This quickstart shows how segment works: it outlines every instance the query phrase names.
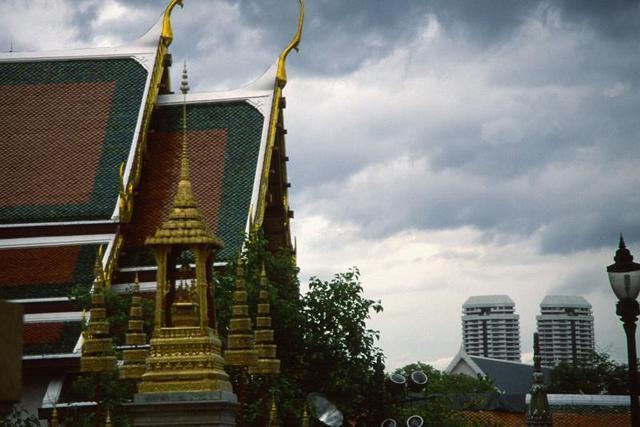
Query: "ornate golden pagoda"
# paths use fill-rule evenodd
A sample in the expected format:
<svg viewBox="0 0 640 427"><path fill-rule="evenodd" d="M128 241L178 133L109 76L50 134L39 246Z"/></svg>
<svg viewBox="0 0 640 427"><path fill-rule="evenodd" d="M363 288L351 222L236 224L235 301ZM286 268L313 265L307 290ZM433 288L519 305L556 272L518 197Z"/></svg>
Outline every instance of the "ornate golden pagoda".
<svg viewBox="0 0 640 427"><path fill-rule="evenodd" d="M233 296L232 316L230 320L229 334L227 340L227 349L224 353L226 366L247 367L256 366L258 362L258 355L254 349L254 335L252 329L252 320L249 314L249 307L247 304L247 293L245 285L244 266L241 258L239 256L237 264L235 288Z"/></svg>
<svg viewBox="0 0 640 427"><path fill-rule="evenodd" d="M91 297L91 305L89 322L86 329L83 333L84 341L82 346L81 367L81 372L102 372L116 369L116 358L113 349L112 339L109 333L109 324L106 318L106 310L104 306L104 292L105 276L101 262L103 250L101 245L96 258L94 270L95 277Z"/></svg>
<svg viewBox="0 0 640 427"><path fill-rule="evenodd" d="M261 273L259 299L256 321L255 340L254 347L258 355L258 362L256 366L250 368L249 372L252 374L280 374L280 361L277 357L277 346L274 342L274 331L271 326L270 307L268 289L268 281L265 270L263 265Z"/></svg>
<svg viewBox="0 0 640 427"><path fill-rule="evenodd" d="M132 298L125 343L126 347L123 351L123 365L120 369L120 379L140 379L146 370L146 359L149 352L147 347L146 336L143 329L143 318L139 282L137 272L133 286Z"/></svg>
<svg viewBox="0 0 640 427"><path fill-rule="evenodd" d="M218 391L233 392L227 374L224 370L224 360L221 353L221 343L215 328L215 313L212 295L212 268L215 252L223 247L220 240L208 232L192 192L190 179L186 125L186 94L189 89L185 62L181 87L184 98L182 124L183 131L180 180L172 209L167 220L157 229L154 235L146 239L146 244L153 247L157 265L157 284L155 310L155 323L150 352L147 362L147 370L142 376L138 389L141 394L164 392L195 392ZM176 264L179 259L183 259L183 267L176 272ZM191 261L195 263L195 276L190 265Z"/></svg>

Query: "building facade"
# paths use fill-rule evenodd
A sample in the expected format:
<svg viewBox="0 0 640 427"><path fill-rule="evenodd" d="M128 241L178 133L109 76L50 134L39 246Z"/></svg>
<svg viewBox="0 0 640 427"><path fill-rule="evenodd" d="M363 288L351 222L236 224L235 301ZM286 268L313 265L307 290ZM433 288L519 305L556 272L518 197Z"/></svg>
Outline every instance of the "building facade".
<svg viewBox="0 0 640 427"><path fill-rule="evenodd" d="M539 306L541 314L537 316L537 328L540 339L540 350L542 358L542 365L550 367L562 361L576 361L589 356L595 348L593 317L591 304L582 296L550 296L545 297Z"/></svg>
<svg viewBox="0 0 640 427"><path fill-rule="evenodd" d="M515 314L515 304L507 295L484 295L470 297L463 305L462 325L464 350L468 355L520 362L519 315Z"/></svg>

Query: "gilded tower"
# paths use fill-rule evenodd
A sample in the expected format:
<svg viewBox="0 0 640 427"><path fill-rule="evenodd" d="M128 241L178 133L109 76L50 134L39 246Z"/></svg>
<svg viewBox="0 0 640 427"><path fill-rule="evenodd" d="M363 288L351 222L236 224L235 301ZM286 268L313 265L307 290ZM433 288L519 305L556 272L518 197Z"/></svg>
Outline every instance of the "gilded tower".
<svg viewBox="0 0 640 427"><path fill-rule="evenodd" d="M224 360L221 353L221 342L216 331L212 286L212 267L215 253L223 247L222 242L208 231L193 194L189 174L189 168L186 114L186 95L189 89L185 64L182 78L181 91L184 96L182 115L182 143L180 179L172 209L167 220L145 242L153 248L157 266L157 286L155 304L155 323L149 356L147 360L147 368L139 385L139 393L233 391L228 376L224 369ZM183 266L176 268L178 261Z"/></svg>
<svg viewBox="0 0 640 427"><path fill-rule="evenodd" d="M102 372L116 369L116 358L113 349L113 344L112 339L109 333L109 323L106 317L106 312L104 296L105 274L101 263L98 256L96 260L94 270L95 279L91 296L91 304L89 321L83 334L84 340L82 347L81 365L80 372ZM102 245L99 250L100 255L102 252Z"/></svg>

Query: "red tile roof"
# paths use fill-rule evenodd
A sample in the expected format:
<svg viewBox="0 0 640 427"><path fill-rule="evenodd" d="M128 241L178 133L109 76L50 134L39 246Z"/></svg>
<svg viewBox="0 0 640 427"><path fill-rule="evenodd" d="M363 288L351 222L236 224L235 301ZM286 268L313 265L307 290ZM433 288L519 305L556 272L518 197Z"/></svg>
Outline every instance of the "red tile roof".
<svg viewBox="0 0 640 427"><path fill-rule="evenodd" d="M25 248L15 249L5 249L0 251L0 286L20 286L34 284L53 285L72 281L81 246L61 246L59 247Z"/></svg>
<svg viewBox="0 0 640 427"><path fill-rule="evenodd" d="M115 81L106 82L51 84L11 85L2 87L3 100L0 104L0 126L3 135L11 135L9 144L3 144L3 159L0 163L0 207L28 205L52 205L85 203L90 199L94 185L95 176L101 154L115 86Z"/></svg>
<svg viewBox="0 0 640 427"><path fill-rule="evenodd" d="M72 287L78 285L90 286L93 280L93 270L98 248L97 243L87 245L79 245L40 247L5 249L0 249L0 298L9 299L23 299L49 297L62 297L67 296Z"/></svg>
<svg viewBox="0 0 640 427"><path fill-rule="evenodd" d="M182 135L176 132L154 134L150 140L142 178L134 204L133 217L126 238L127 244L133 246L143 246L146 238L154 233L155 231L167 217L173 204L180 173L180 155ZM212 129L188 132L189 150L192 188L205 222L211 232L215 232L217 228L224 167L224 158L227 133L225 129Z"/></svg>
<svg viewBox="0 0 640 427"><path fill-rule="evenodd" d="M23 355L34 355L72 353L75 346L80 336L82 328L80 321L74 322L53 322L33 323L25 324L23 330Z"/></svg>
<svg viewBox="0 0 640 427"><path fill-rule="evenodd" d="M630 420L628 413L615 411L607 412L598 411L600 412L569 412L559 411L553 412L553 423L554 427L606 426L609 427L628 427ZM473 422L482 423L507 427L526 427L526 415L522 413L515 413L495 411L465 411L458 413L466 419Z"/></svg>

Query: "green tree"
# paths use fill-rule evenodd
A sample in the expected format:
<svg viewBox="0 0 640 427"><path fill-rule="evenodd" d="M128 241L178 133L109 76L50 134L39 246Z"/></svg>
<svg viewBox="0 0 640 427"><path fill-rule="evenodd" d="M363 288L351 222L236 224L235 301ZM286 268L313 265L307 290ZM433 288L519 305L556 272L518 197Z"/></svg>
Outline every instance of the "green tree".
<svg viewBox="0 0 640 427"><path fill-rule="evenodd" d="M389 406L388 413L399 420L405 420L411 415L420 415L425 420L425 426L442 426L453 427L473 425L458 414L460 404L456 397L464 396L471 399L466 403L470 406L484 405L487 394L498 393L490 379L481 377L477 378L458 374L447 374L440 371L427 364L418 361L395 370L394 374L401 374L408 378L415 371L423 371L427 376L428 380L427 385L421 397L411 401L410 399L403 401L402 397L388 395L388 400L393 403Z"/></svg>
<svg viewBox="0 0 640 427"><path fill-rule="evenodd" d="M550 384L548 388L548 393L589 394L628 394L628 372L627 365L615 363L606 352L594 352L589 356L579 360L575 363L569 362L562 362L555 366L551 372Z"/></svg>
<svg viewBox="0 0 640 427"><path fill-rule="evenodd" d="M315 277L311 278L308 291L303 297L304 372L303 385L305 392L315 391L325 395L348 416L356 415L366 410L366 401L371 383L376 355L381 351L374 345L379 337L379 332L367 328L366 323L372 312L379 313L383 309L381 303L364 297L359 270L355 267L346 272L336 274L331 281L323 281Z"/></svg>
<svg viewBox="0 0 640 427"><path fill-rule="evenodd" d="M301 387L303 338L301 329L302 313L298 277L298 271L293 254L285 249L273 254L268 250L266 241L259 230L252 234L245 242L241 256L245 269L246 286L251 317L255 319L261 272L264 265L267 276L273 328L275 332L275 341L278 347L278 357L281 361L281 374L276 376L255 375L246 377L246 401L245 422L249 425L265 425L269 409L268 403L271 395L275 395L281 419L285 426L298 426L303 406L304 394ZM222 274L217 275L215 286L215 299L218 328L221 339L225 344L229 329L237 259L229 263ZM242 371L230 370L231 381L237 386L241 383Z"/></svg>
<svg viewBox="0 0 640 427"><path fill-rule="evenodd" d="M16 404L12 409L8 416L4 419L0 419L0 427L39 427L40 423L37 417L31 414L24 408Z"/></svg>

